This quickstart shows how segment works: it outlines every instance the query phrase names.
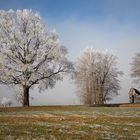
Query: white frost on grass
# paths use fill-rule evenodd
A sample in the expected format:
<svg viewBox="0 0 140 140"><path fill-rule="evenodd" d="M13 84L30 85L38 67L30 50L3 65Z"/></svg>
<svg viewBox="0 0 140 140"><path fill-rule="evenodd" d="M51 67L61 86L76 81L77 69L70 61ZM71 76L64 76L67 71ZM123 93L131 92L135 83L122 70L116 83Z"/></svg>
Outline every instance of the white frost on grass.
<svg viewBox="0 0 140 140"><path fill-rule="evenodd" d="M95 125L91 125L88 127L93 128L101 128L102 126L98 124L93 124Z"/></svg>
<svg viewBox="0 0 140 140"><path fill-rule="evenodd" d="M126 125L133 126L140 126L140 123L126 123Z"/></svg>

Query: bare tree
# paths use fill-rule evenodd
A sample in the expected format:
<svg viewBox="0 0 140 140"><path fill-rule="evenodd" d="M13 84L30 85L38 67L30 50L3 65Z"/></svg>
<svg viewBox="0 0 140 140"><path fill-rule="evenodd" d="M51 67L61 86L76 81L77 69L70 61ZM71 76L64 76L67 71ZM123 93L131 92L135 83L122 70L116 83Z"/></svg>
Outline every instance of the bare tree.
<svg viewBox="0 0 140 140"><path fill-rule="evenodd" d="M118 91L120 88L120 86L118 76L124 74L120 71L118 71L117 64L117 57L107 51L104 52L96 50L92 48L87 48L81 53L77 60L75 67L75 82L78 88L79 97L84 104L103 104L107 101L105 100L110 100L113 96L118 95Z"/></svg>
<svg viewBox="0 0 140 140"><path fill-rule="evenodd" d="M135 56L135 58L134 56L131 64L132 68L131 66L131 72L132 70L131 76L135 78L134 82L139 83L140 81L140 50Z"/></svg>
<svg viewBox="0 0 140 140"><path fill-rule="evenodd" d="M4 84L10 86L16 86L20 90L19 94L23 95L23 106L29 106L29 90L37 84L40 91L44 90L48 88L53 88L57 80L62 80L63 76L62 74L66 72L70 72L72 67L72 63L66 58L67 50L64 46L60 45L59 39L58 38L58 34L54 31L48 31L46 27L43 23L41 18L39 14L26 9L22 10L12 11L14 10L5 11L1 10L0 13L0 80L1 84Z"/></svg>

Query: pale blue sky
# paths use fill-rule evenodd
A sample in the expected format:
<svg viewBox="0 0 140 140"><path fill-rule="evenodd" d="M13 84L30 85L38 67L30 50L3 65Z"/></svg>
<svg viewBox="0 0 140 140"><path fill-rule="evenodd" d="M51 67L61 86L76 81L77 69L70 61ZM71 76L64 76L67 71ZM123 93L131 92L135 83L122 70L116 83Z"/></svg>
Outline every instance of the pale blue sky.
<svg viewBox="0 0 140 140"><path fill-rule="evenodd" d="M128 92L131 85L132 78L130 76L130 65L132 58L140 49L140 0L37 0L0 0L0 9L6 10L11 9L31 9L34 11L38 11L42 17L44 22L50 30L51 29L55 28L59 34L62 44L66 46L69 51L69 55L70 59L75 60L81 50L83 50L87 45L95 48L102 49L106 49L112 50L114 54L118 56L118 66L120 70L124 71L125 75L121 78L121 82L122 88L120 91L120 96L114 98L113 102L128 102ZM55 89L44 92L46 93L39 94L37 90L32 91L31 95L35 98L30 104L68 104L79 103L75 93L76 92L76 88L73 83L73 82L67 79L65 81L57 84ZM8 96L13 97L12 93L5 87L1 86L0 99L4 96Z"/></svg>
<svg viewBox="0 0 140 140"><path fill-rule="evenodd" d="M50 17L54 18L58 20L64 20L72 16L76 16L77 19L82 21L99 22L106 20L106 18L112 17L120 22L126 22L133 21L133 23L140 22L139 15L140 17L140 10L139 5L140 7L140 1L138 0L40 0L42 1L36 0L0 0L0 8L3 9L7 10L11 8L12 9L23 9L25 8L32 9L35 11L39 11L42 16L47 17L45 18Z"/></svg>

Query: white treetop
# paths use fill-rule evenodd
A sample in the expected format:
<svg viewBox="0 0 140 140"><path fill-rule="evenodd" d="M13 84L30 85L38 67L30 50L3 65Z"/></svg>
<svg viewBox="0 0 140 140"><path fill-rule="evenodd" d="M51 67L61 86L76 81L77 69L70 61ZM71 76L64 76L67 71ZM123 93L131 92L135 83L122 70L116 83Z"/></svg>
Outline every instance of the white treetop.
<svg viewBox="0 0 140 140"><path fill-rule="evenodd" d="M46 27L43 23L41 18L39 14L31 11L33 10L24 10L19 10L15 11L11 10L7 11L0 10L0 79L1 83L12 86L17 85L21 87L20 90L24 87L28 87L28 88L32 87L37 84L40 90L44 90L50 87L53 88L57 80L62 80L62 73L70 71L72 67L72 63L66 58L67 50L63 45L62 47L58 38L58 34L54 31L48 31Z"/></svg>

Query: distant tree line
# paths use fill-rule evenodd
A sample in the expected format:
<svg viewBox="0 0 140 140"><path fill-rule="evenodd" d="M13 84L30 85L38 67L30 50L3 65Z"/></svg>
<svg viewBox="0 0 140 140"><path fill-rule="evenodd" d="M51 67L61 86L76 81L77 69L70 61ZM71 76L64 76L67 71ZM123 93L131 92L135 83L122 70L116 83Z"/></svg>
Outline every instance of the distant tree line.
<svg viewBox="0 0 140 140"><path fill-rule="evenodd" d="M3 97L1 101L1 107L10 107L12 104L12 100L10 98L4 97Z"/></svg>

